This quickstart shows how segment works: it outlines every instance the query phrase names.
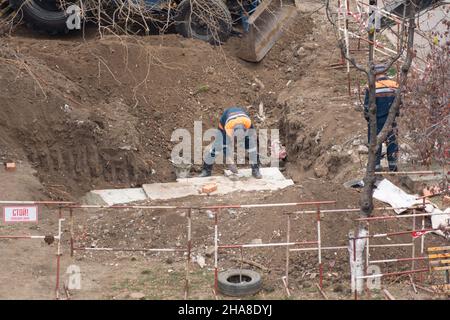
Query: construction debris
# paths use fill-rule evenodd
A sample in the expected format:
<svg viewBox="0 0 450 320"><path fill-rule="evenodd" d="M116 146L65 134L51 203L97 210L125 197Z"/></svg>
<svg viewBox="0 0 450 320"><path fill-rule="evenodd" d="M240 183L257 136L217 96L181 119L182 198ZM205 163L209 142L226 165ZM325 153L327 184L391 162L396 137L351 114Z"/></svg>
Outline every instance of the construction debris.
<svg viewBox="0 0 450 320"><path fill-rule="evenodd" d="M162 200L180 198L188 196L222 195L234 192L267 191L283 189L295 184L292 180L285 178L278 168L261 168L263 179L254 179L251 175L251 169L240 169L238 174L241 178L234 182L226 176L232 175L231 171L225 170L225 176L214 176L206 178L189 178L179 179L175 182L146 184L139 188L92 190L83 197L83 202L87 204L98 205L110 205L130 203L135 201L150 200ZM202 191L210 191L207 193Z"/></svg>
<svg viewBox="0 0 450 320"><path fill-rule="evenodd" d="M254 261L249 260L245 259L243 259L231 258L231 260L236 262L243 263L256 267L260 269L265 272L270 272L270 269L263 265Z"/></svg>
<svg viewBox="0 0 450 320"><path fill-rule="evenodd" d="M319 291L325 300L328 300L328 297L319 285L316 283L316 286Z"/></svg>
<svg viewBox="0 0 450 320"><path fill-rule="evenodd" d="M437 293L435 291L429 288L422 285L416 283L415 286L420 289L429 293L433 294Z"/></svg>
<svg viewBox="0 0 450 320"><path fill-rule="evenodd" d="M133 292L129 295L131 299L135 299L140 300L144 299L147 296L144 293L140 292Z"/></svg>
<svg viewBox="0 0 450 320"><path fill-rule="evenodd" d="M425 188L424 187L422 194L424 195L422 196L429 197L434 196L440 194L442 192L440 188L437 186L429 186Z"/></svg>
<svg viewBox="0 0 450 320"><path fill-rule="evenodd" d="M401 189L396 186L391 182L387 179L383 179L383 180L377 183L373 195L375 199L385 202L389 204L395 208L405 208L403 209L395 209L395 213L399 214L407 210L407 208L413 207L415 205L419 205L424 202L416 196L408 194Z"/></svg>
<svg viewBox="0 0 450 320"><path fill-rule="evenodd" d="M443 205L448 206L450 207L450 196L447 196L447 195L443 197Z"/></svg>
<svg viewBox="0 0 450 320"><path fill-rule="evenodd" d="M5 170L11 172L17 171L16 170L16 164L13 162L7 162L9 163L5 163Z"/></svg>
<svg viewBox="0 0 450 320"><path fill-rule="evenodd" d="M394 296L386 289L383 289L383 292L388 300L396 300Z"/></svg>
<svg viewBox="0 0 450 320"><path fill-rule="evenodd" d="M446 232L442 231L444 230L449 227L450 227L450 208L447 208L447 209L443 211L430 204L427 204L425 208L426 208L426 212L433 214L431 217L431 221L433 229L437 229L432 232L439 235L448 239L450 239L450 232L446 231ZM442 229L440 230L436 230L438 229Z"/></svg>
<svg viewBox="0 0 450 320"><path fill-rule="evenodd" d="M197 264L203 269L206 265L206 261L204 257L202 255L198 254L195 259Z"/></svg>
<svg viewBox="0 0 450 320"><path fill-rule="evenodd" d="M208 195L212 193L213 192L217 191L218 186L217 185L216 183L210 183L212 184L207 184L201 187L201 193L208 194Z"/></svg>

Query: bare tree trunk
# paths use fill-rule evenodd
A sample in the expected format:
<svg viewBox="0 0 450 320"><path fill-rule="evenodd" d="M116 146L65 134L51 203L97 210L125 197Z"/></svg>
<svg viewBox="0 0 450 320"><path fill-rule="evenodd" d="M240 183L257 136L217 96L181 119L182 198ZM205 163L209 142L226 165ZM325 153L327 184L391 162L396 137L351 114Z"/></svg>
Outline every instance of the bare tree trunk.
<svg viewBox="0 0 450 320"><path fill-rule="evenodd" d="M368 30L369 47L368 68L368 72L367 76L368 80L368 89L369 101L368 114L369 120L368 129L371 133L368 143L368 160L366 170L366 174L364 178L364 186L361 194L360 201L361 215L368 216L372 213L373 207L373 192L375 180L376 152L378 148L376 131L377 133L377 115L376 117L377 110L375 93L376 93L374 62L374 51L375 47L374 43L375 29L375 25L374 28ZM373 6L377 6L377 0L370 0L369 4ZM373 16L374 11L372 6L370 14Z"/></svg>
<svg viewBox="0 0 450 320"><path fill-rule="evenodd" d="M391 130L397 114L398 114L401 100L401 94L406 84L408 74L414 55L414 51L413 47L414 43L416 6L413 0L406 1L406 6L410 7L408 18L408 28L406 48L407 52L406 58L401 68L400 81L397 93L395 99L390 108L389 114L381 132L377 135L377 125L376 86L376 77L374 57L375 44L373 43L375 28L369 29L369 52L368 71L367 75L368 81L369 103L368 112L370 137L368 151L368 159L364 181L364 187L361 193L360 200L361 215L366 216L371 216L373 209L373 192L375 184L376 153L386 139L388 134ZM370 5L376 6L377 0L370 0ZM394 61L394 60L389 63L387 69Z"/></svg>
<svg viewBox="0 0 450 320"><path fill-rule="evenodd" d="M377 151L386 139L388 134L391 130L400 106L401 94L405 86L408 74L414 55L413 47L414 41L415 24L416 2L420 0L405 0L405 8L401 30L399 34L400 40L399 52L389 60L383 73L387 71L397 60L401 58L404 52L405 19L407 18L407 27L408 27L406 48L407 52L405 60L401 68L401 72L398 89L394 100L390 108L388 116L383 128L379 134L377 134L377 116L376 93L376 77L374 53L376 45L374 42L377 25L377 21L375 14L377 4L377 0L369 0L370 14L373 24L368 30L369 48L369 54L366 68L356 62L354 57L350 57L341 36L338 36L338 44L341 50L342 55L355 66L356 69L366 74L368 83L368 129L370 133L370 138L368 142L368 159L364 181L364 187L361 193L360 200L360 214L363 216L371 216L373 209L373 192L375 185L375 177L376 157ZM356 226L356 231L352 231L349 235L349 244L350 262L352 274L352 288L353 292L361 292L363 288L363 281L357 277L364 273L363 255L365 247L367 231L363 222ZM339 33L339 27L332 18L330 4L327 0L326 5L327 15L329 20ZM359 237L363 237L363 239L356 239ZM408 12L408 17L406 17L406 12Z"/></svg>

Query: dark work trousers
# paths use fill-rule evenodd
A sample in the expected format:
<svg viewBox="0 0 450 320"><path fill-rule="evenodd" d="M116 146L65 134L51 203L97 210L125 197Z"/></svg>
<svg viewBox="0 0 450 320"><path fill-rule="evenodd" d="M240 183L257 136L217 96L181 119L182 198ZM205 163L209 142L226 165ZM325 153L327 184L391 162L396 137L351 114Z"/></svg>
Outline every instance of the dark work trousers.
<svg viewBox="0 0 450 320"><path fill-rule="evenodd" d="M205 164L213 166L217 152L223 152L226 161L227 158L232 156L234 150L231 150L233 143L231 143L231 138L227 136L224 130L219 129L221 136L216 137L213 145L208 153L205 157ZM244 142L245 146L245 150L248 151L249 155L250 163L252 168L259 168L258 140L255 132L253 128L252 130L248 131L252 133L246 134Z"/></svg>
<svg viewBox="0 0 450 320"><path fill-rule="evenodd" d="M392 127L393 128L389 132L386 139L387 147L387 158L390 171L397 171L397 167L398 147L396 135L397 127L395 120ZM381 171L382 145L381 144L376 153L376 164L375 171ZM377 118L377 134L379 134L383 128L387 119L387 116L382 118ZM370 131L370 126L368 126L368 141L370 141L371 132Z"/></svg>

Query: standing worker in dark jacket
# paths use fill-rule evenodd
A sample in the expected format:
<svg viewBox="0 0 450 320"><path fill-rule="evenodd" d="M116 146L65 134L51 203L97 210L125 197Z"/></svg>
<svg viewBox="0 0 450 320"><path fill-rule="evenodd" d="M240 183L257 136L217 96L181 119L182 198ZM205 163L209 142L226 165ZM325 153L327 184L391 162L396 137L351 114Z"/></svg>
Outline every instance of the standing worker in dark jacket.
<svg viewBox="0 0 450 320"><path fill-rule="evenodd" d="M389 79L385 73L378 73L376 76L376 102L377 110L376 114L377 122L377 136L381 131L385 124L391 107L396 95L398 88L398 83ZM392 127L387 136L386 142L387 144L387 158L390 171L397 171L397 166L398 146L396 136L396 123L394 119ZM376 164L375 171L381 171L382 146L381 148L381 144L376 153ZM369 96L367 88L365 94L364 109L365 119L369 121L368 113L369 107ZM375 68L375 72L383 71L386 67L383 65L377 65ZM368 141L370 141L371 133L369 124L368 129Z"/></svg>
<svg viewBox="0 0 450 320"><path fill-rule="evenodd" d="M245 111L238 107L231 107L223 112L219 122L218 129L220 134L216 139L213 146L205 158L200 176L205 177L211 176L211 174L217 151L222 151L225 156L226 161L229 161L234 153L232 149L234 138L244 142L244 148L248 151L252 170L252 176L260 180L262 176L259 169L259 161L257 137L251 119ZM230 170L237 174L237 170L235 166L230 166Z"/></svg>

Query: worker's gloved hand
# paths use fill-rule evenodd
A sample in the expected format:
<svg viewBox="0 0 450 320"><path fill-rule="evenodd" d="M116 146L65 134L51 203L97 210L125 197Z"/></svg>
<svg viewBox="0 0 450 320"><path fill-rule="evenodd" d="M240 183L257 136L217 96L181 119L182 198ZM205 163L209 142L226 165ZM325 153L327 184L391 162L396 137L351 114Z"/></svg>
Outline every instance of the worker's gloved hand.
<svg viewBox="0 0 450 320"><path fill-rule="evenodd" d="M236 165L234 164L228 164L228 169L234 174L238 174L238 170Z"/></svg>

